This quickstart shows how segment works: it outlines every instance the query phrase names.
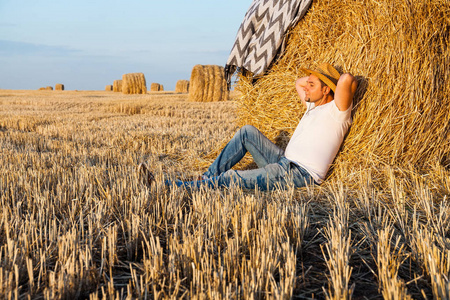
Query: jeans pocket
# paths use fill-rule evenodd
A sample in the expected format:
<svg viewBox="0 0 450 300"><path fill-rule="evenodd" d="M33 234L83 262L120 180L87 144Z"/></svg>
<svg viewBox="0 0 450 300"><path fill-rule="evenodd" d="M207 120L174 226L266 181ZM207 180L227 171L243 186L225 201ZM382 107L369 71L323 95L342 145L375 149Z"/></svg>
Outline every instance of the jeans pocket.
<svg viewBox="0 0 450 300"><path fill-rule="evenodd" d="M303 187L307 185L317 184L316 183L313 177L309 174L307 170L296 164L292 162L290 162L290 170L292 174L294 183L296 187Z"/></svg>

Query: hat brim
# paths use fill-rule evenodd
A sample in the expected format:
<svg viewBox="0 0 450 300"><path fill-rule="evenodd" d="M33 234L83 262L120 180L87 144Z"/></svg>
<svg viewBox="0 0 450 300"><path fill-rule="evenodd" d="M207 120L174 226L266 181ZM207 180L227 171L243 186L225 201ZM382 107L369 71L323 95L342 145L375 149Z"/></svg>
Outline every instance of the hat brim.
<svg viewBox="0 0 450 300"><path fill-rule="evenodd" d="M335 83L332 81L326 76L325 75L313 70L302 68L300 70L309 75L313 74L323 81L323 82L335 92L336 88L336 83Z"/></svg>

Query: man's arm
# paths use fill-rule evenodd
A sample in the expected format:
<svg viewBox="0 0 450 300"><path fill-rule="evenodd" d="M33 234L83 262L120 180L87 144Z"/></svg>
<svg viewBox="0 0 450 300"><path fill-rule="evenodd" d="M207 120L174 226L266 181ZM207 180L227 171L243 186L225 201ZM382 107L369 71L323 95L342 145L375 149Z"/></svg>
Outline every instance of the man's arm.
<svg viewBox="0 0 450 300"><path fill-rule="evenodd" d="M357 87L357 82L354 76L349 73L346 73L341 75L339 79L336 87L335 96L335 101L336 105L340 111L345 111L349 108L352 103L354 94L355 94Z"/></svg>
<svg viewBox="0 0 450 300"><path fill-rule="evenodd" d="M304 107L306 108L306 100L305 102L306 95L304 89L307 83L307 79L310 77L308 76L304 77L303 77L296 80L296 82L295 86L298 94Z"/></svg>

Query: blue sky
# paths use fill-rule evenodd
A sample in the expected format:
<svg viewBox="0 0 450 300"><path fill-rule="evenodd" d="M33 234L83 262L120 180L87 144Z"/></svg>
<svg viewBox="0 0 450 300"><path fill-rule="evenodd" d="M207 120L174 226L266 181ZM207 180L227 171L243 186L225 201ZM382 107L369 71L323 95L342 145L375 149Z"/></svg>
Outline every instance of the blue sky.
<svg viewBox="0 0 450 300"><path fill-rule="evenodd" d="M148 88L153 81L164 85L165 90L173 90L178 79L190 79L191 68L197 64L209 64L224 65L232 48L237 31L252 0L176 0L172 1L134 0L0 0L0 89L37 89L44 86L53 86L57 83L63 83L66 90L103 90L105 86L122 77L124 73L141 72L145 74Z"/></svg>

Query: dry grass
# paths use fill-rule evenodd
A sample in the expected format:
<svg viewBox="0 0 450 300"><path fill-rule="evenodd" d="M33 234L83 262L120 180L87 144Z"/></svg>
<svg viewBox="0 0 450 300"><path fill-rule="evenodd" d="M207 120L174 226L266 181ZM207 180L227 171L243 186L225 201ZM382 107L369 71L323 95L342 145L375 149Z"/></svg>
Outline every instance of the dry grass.
<svg viewBox="0 0 450 300"><path fill-rule="evenodd" d="M415 173L414 169L383 166L376 172L362 170L352 188L339 182L342 172L337 173L338 180L329 180L319 187L258 192L243 191L235 187L215 190L201 189L188 192L178 188L164 189L163 175L188 179L205 170L193 168L192 162L203 160L204 156L233 135L236 129L235 101L208 103L186 102L187 95L173 94L127 95L103 91L93 92L66 91L58 94L35 91L16 91L0 90L0 256L0 296L4 298L31 299L164 298L231 298L254 299L278 298L315 299L351 297L355 299L402 299L408 295L415 299L448 299L449 281L450 173L437 163L427 175ZM139 186L134 166L145 160L155 172L158 181L152 189ZM376 182L380 172L387 182L381 188Z"/></svg>
<svg viewBox="0 0 450 300"><path fill-rule="evenodd" d="M197 65L192 68L191 77L189 83L189 95L188 100L198 102L207 102L224 101L228 100L228 92L227 85L224 74L224 68L220 66L214 65Z"/></svg>
<svg viewBox="0 0 450 300"><path fill-rule="evenodd" d="M377 265L380 290L382 290L383 298L392 300L411 299L411 297L407 294L407 290L404 281L399 278L398 273L401 265L406 257L404 253L405 251L405 245L401 243L401 237L399 236L395 239L395 243L393 243L393 235L394 231L391 226L378 230L377 255Z"/></svg>

